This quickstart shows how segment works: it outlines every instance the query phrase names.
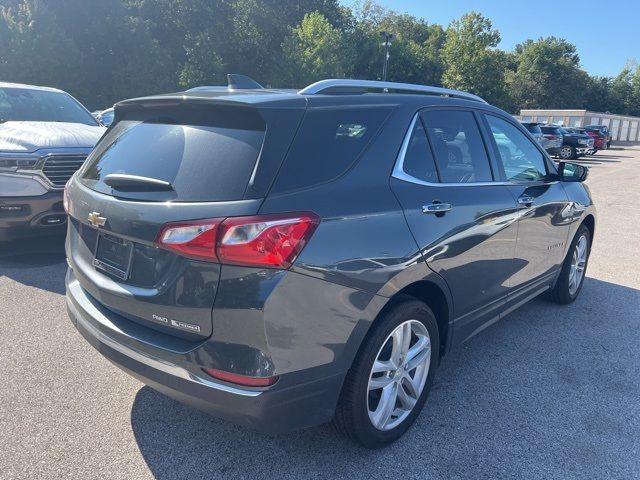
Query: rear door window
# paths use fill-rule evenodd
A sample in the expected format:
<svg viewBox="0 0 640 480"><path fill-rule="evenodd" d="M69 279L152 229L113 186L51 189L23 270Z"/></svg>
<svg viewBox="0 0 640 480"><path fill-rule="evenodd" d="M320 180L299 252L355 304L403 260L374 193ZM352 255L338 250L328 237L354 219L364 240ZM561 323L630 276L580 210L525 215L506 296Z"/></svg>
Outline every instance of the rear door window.
<svg viewBox="0 0 640 480"><path fill-rule="evenodd" d="M421 115L434 153L441 183L463 183L488 182L493 180L489 159L476 121L472 112L457 110L428 110Z"/></svg>
<svg viewBox="0 0 640 480"><path fill-rule="evenodd" d="M217 120L205 125L172 123L170 118L165 124L162 118L152 121L124 120L117 123L104 137L89 158L81 176L81 181L90 188L100 192L125 198L158 201L222 201L242 199L257 161L265 134L265 126L257 114L235 114L227 111L229 118ZM173 186L173 191L118 191L105 184L103 180L108 174L126 174L153 178L168 182Z"/></svg>
<svg viewBox="0 0 640 480"><path fill-rule="evenodd" d="M377 133L391 111L390 107L331 109L311 109L306 113L301 127L295 138L279 174L273 189L274 193L294 190L328 182L345 173L354 164Z"/></svg>

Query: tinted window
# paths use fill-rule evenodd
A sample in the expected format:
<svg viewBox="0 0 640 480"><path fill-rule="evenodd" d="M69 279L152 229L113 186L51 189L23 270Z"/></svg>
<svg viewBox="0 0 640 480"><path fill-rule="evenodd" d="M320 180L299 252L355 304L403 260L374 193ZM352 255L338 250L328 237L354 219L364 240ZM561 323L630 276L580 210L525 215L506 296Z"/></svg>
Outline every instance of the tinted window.
<svg viewBox="0 0 640 480"><path fill-rule="evenodd" d="M247 119L246 128L239 128L242 119L230 113L234 124L232 129L221 123L214 125L188 125L127 120L118 122L101 141L89 158L82 175L83 182L89 187L101 192L127 198L156 200L197 201L212 201L237 200L242 198L257 160L264 136L264 125L253 119ZM114 191L103 182L105 175L119 173L155 178L171 183L174 190L169 192L147 191Z"/></svg>
<svg viewBox="0 0 640 480"><path fill-rule="evenodd" d="M422 116L436 160L441 182L446 183L463 183L492 181L492 175L488 158L474 115L467 111L445 111L437 110L423 113Z"/></svg>
<svg viewBox="0 0 640 480"><path fill-rule="evenodd" d="M544 126L540 128L544 134L558 135L560 136L563 134L562 133L559 128L555 127L548 127Z"/></svg>
<svg viewBox="0 0 640 480"><path fill-rule="evenodd" d="M543 132L538 124L523 123L523 125L527 130L533 134L540 134Z"/></svg>
<svg viewBox="0 0 640 480"><path fill-rule="evenodd" d="M368 144L374 137L389 113L389 108L357 108L353 109L327 109L309 110L306 114L301 127L294 140L274 187L274 192L281 192L310 186L335 179L351 167Z"/></svg>
<svg viewBox="0 0 640 480"><path fill-rule="evenodd" d="M22 88L0 88L0 123L8 121L66 122L71 123L80 123L94 126L98 123L79 103L66 93Z"/></svg>
<svg viewBox="0 0 640 480"><path fill-rule="evenodd" d="M500 118L490 115L486 115L490 128L498 148L500 158L504 167L505 173L508 180L519 181L534 181L542 179L547 175L546 165L543 154L538 149L533 142L515 126L508 122Z"/></svg>
<svg viewBox="0 0 640 480"><path fill-rule="evenodd" d="M417 179L433 183L438 182L438 177L433 157L421 119L417 118L404 155L403 168L404 172Z"/></svg>

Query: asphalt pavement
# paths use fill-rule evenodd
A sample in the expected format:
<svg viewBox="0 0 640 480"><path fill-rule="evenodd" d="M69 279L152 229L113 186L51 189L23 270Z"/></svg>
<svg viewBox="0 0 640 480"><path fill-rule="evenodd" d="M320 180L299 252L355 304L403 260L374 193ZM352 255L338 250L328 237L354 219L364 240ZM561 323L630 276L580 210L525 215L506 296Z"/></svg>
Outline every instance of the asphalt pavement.
<svg viewBox="0 0 640 480"><path fill-rule="evenodd" d="M397 443L381 451L366 451L341 437L328 425L286 435L268 436L206 416L153 391L110 364L81 338L66 316L63 279L66 267L62 239L56 237L0 245L0 479L37 479L240 478L252 479L334 478L365 479L378 478L560 478L640 478L640 211L640 148L603 151L581 162L592 168L587 182L597 203L599 218L586 281L580 298L571 306L558 306L536 299L451 353L443 361L425 409L410 432Z"/></svg>

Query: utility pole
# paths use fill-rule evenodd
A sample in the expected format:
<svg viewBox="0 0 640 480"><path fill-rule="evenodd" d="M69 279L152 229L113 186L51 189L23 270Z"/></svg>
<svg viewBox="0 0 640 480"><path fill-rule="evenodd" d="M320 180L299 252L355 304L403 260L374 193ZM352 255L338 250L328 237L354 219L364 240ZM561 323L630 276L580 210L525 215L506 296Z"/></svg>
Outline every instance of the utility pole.
<svg viewBox="0 0 640 480"><path fill-rule="evenodd" d="M385 48L384 60L383 69L382 80L386 82L389 56L389 48L394 37L392 33L385 31L380 31L380 35L384 40L383 44L382 44Z"/></svg>

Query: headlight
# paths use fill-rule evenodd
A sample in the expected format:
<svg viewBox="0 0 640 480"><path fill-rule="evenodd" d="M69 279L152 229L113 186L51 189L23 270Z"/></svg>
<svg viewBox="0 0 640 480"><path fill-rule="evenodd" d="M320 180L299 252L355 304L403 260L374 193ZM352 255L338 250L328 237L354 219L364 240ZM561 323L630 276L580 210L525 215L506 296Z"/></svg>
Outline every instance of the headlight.
<svg viewBox="0 0 640 480"><path fill-rule="evenodd" d="M588 144L588 140L584 139L578 139L578 143L581 144L586 144L584 145Z"/></svg>
<svg viewBox="0 0 640 480"><path fill-rule="evenodd" d="M2 173L0 173L0 198L7 197L39 196L44 194L48 191L41 183L30 176Z"/></svg>
<svg viewBox="0 0 640 480"><path fill-rule="evenodd" d="M38 161L38 158L4 158L0 157L0 171L7 171L12 172L23 169L33 169L36 165Z"/></svg>

